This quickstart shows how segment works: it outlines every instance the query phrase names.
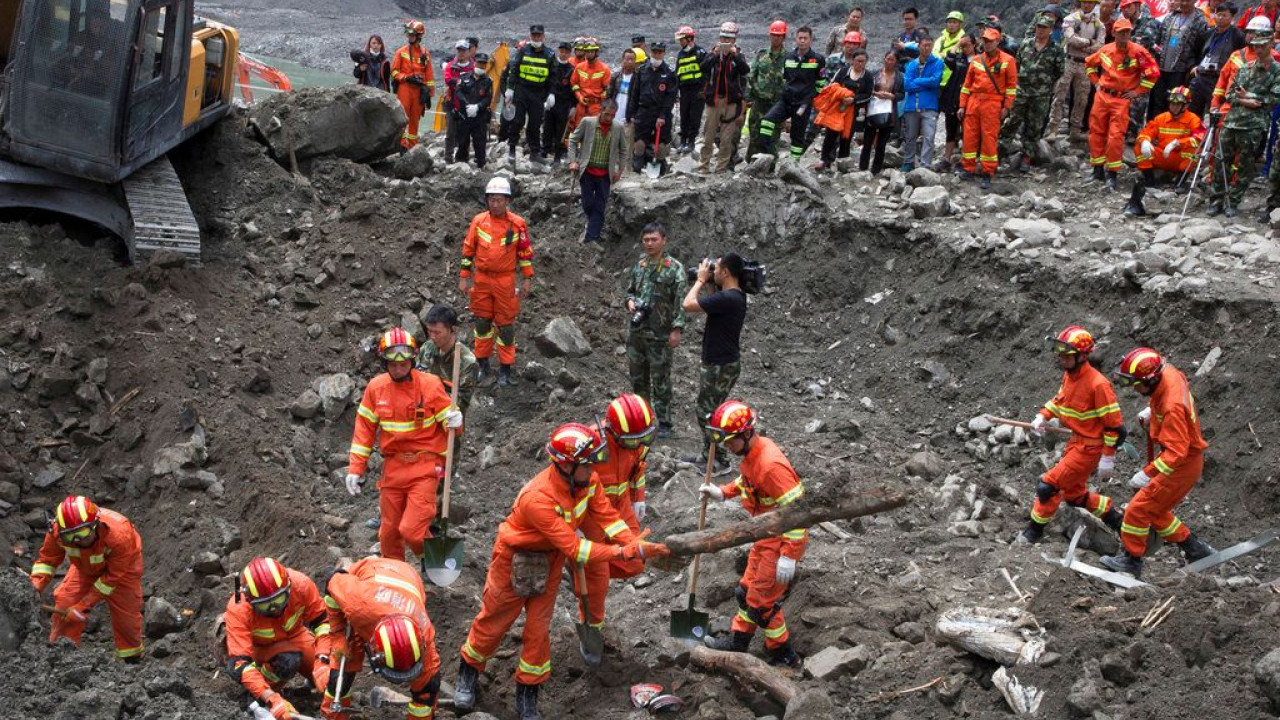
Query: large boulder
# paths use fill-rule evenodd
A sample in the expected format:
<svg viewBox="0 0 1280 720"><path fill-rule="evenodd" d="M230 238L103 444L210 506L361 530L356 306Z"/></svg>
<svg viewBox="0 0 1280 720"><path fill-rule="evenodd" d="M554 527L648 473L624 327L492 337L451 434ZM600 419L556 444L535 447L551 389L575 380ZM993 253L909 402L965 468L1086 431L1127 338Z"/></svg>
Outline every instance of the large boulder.
<svg viewBox="0 0 1280 720"><path fill-rule="evenodd" d="M338 418L352 401L356 386L354 380L348 375L344 373L335 373L317 378L312 382L312 389L319 397L324 416L328 419L333 420Z"/></svg>
<svg viewBox="0 0 1280 720"><path fill-rule="evenodd" d="M400 138L408 120L395 95L373 88L357 85L344 85L332 88L309 88L274 96L252 110L249 121L277 158L285 162L292 154L298 161L327 154L359 162L379 160L397 151Z"/></svg>
<svg viewBox="0 0 1280 720"><path fill-rule="evenodd" d="M1022 240L1026 246L1031 247L1050 245L1055 241L1063 238L1063 233L1061 228L1057 223L1043 219L1029 219L1016 218L1008 220L1003 226L1002 231L1009 240Z"/></svg>
<svg viewBox="0 0 1280 720"><path fill-rule="evenodd" d="M1269 699L1274 710L1280 711L1280 648L1270 651L1256 662L1254 666L1254 676L1261 688L1264 695Z"/></svg>
<svg viewBox="0 0 1280 720"><path fill-rule="evenodd" d="M918 219L937 217L949 214L950 210L950 202L948 189L940 185L921 186L911 194L908 202L914 216ZM911 172L918 172L923 169L918 169ZM911 175L907 175L909 180Z"/></svg>
<svg viewBox="0 0 1280 720"><path fill-rule="evenodd" d="M591 346L573 320L566 317L558 317L551 320L540 334L535 336L534 340L537 347L543 355L550 358L566 356L571 357L584 357L592 352Z"/></svg>

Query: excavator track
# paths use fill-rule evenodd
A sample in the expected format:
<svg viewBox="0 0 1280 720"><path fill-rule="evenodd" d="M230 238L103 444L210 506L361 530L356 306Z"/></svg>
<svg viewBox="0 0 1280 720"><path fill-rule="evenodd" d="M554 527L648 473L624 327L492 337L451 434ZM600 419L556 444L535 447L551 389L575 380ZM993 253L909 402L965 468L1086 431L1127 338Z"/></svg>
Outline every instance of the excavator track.
<svg viewBox="0 0 1280 720"><path fill-rule="evenodd" d="M185 255L191 262L199 263L201 257L200 231L180 180L166 155L161 157L134 173L123 182L125 193L134 227L133 240L134 248L140 256L166 249Z"/></svg>

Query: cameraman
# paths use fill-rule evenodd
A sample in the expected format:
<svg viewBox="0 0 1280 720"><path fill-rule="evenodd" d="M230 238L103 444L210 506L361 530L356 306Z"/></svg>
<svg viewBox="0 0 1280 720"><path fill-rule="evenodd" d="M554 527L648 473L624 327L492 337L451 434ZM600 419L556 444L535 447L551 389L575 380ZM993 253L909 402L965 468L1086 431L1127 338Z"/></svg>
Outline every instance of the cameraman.
<svg viewBox="0 0 1280 720"><path fill-rule="evenodd" d="M696 411L704 439L701 463L706 463L705 448L713 442L707 427L712 413L729 395L740 374L740 336L747 312L747 296L740 286L744 265L743 258L735 253L728 253L714 261L705 258L698 267L696 282L690 287L683 301L683 309L690 313L705 313L708 317L702 344L702 361ZM717 444L714 474L722 475L731 471L727 451ZM699 297L709 281L720 289L704 297Z"/></svg>
<svg viewBox="0 0 1280 720"><path fill-rule="evenodd" d="M659 222L651 222L642 229L642 243L644 254L630 272L626 295L626 306L630 319L626 351L633 391L651 402L658 419L658 437L665 438L672 435L670 408L672 394L671 373L673 349L679 346L685 321L685 311L681 304L685 292L686 274L681 263L664 252L667 241L664 227Z"/></svg>

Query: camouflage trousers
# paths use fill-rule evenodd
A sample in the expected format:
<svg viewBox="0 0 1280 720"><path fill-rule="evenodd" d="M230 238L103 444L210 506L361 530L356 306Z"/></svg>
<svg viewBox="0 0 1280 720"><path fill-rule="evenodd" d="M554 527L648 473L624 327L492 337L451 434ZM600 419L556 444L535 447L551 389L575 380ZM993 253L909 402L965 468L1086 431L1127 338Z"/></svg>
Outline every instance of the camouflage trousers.
<svg viewBox="0 0 1280 720"><path fill-rule="evenodd" d="M702 364L699 382L699 390L696 403L696 410L699 427L703 436L703 448L708 447L712 440L706 428L712 414L719 405L726 400L740 376L741 362L734 362L721 365ZM716 446L716 458L723 463L727 463L729 458L728 453L722 446Z"/></svg>
<svg viewBox="0 0 1280 720"><path fill-rule="evenodd" d="M750 162L756 154L761 152L762 143L760 137L761 123L765 115L775 103L775 98L767 101L761 101L754 104L748 115L747 124L749 135L748 148L744 161Z"/></svg>
<svg viewBox="0 0 1280 720"><path fill-rule="evenodd" d="M672 393L671 375L673 352L666 337L660 337L652 333L640 331L633 331L628 334L626 353L633 392L648 400L652 405L659 420L669 424Z"/></svg>
<svg viewBox="0 0 1280 720"><path fill-rule="evenodd" d="M1211 202L1220 203L1228 199L1231 207L1238 207L1249 186L1256 177L1261 153L1257 150L1267 135L1267 127L1251 129L1224 128L1221 133L1220 146L1223 156L1229 165L1235 159L1235 182L1229 188L1220 168L1213 168Z"/></svg>
<svg viewBox="0 0 1280 720"><path fill-rule="evenodd" d="M1044 161L1038 147L1038 142L1042 139L1052 106L1053 95L1029 96L1019 94L1016 99L1011 112L1001 128L999 142L1002 157L1011 156L1015 141L1020 144L1021 148L1034 163L1039 164Z"/></svg>

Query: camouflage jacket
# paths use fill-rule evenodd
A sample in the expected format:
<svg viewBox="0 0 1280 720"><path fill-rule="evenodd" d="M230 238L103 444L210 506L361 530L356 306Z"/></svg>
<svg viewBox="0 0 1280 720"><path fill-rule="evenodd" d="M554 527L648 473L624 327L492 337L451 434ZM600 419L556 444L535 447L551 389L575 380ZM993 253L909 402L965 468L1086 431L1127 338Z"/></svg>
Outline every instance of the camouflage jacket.
<svg viewBox="0 0 1280 720"><path fill-rule="evenodd" d="M1137 20L1133 22L1134 28L1131 34L1130 40L1140 45L1149 51L1155 58L1158 54L1161 29L1160 22L1155 19L1146 5L1142 3Z"/></svg>
<svg viewBox="0 0 1280 720"><path fill-rule="evenodd" d="M754 103L774 102L780 97L785 83L784 78L785 63L788 51L784 49L774 54L767 48L759 52L750 72L748 84L748 100ZM768 108L764 108L761 112L767 112Z"/></svg>
<svg viewBox="0 0 1280 720"><path fill-rule="evenodd" d="M1228 98L1235 98L1235 88L1242 88L1263 104L1257 109L1245 108L1238 103L1233 104L1223 123L1224 127L1237 130L1249 130L1266 131L1269 126L1272 110L1280 99L1280 63L1273 61L1265 70L1255 61L1240 69L1232 81L1232 86L1228 91Z"/></svg>
<svg viewBox="0 0 1280 720"><path fill-rule="evenodd" d="M636 306L648 308L643 321L639 325L631 324L632 330L643 329L660 336L668 334L675 328L684 328L686 317L682 302L687 290L687 279L683 264L666 254L660 259L660 267L654 269L647 255L642 256L628 275L628 283L626 289L626 299L634 302Z"/></svg>
<svg viewBox="0 0 1280 720"><path fill-rule="evenodd" d="M1034 37L1019 46L1016 57L1018 72L1018 97L1028 96L1039 97L1052 95L1056 83L1063 73L1065 61L1065 52L1060 45L1050 41L1044 50L1036 51Z"/></svg>
<svg viewBox="0 0 1280 720"><path fill-rule="evenodd" d="M434 343L428 340L420 349L417 356L415 366L418 370L435 375L442 381L447 392L452 392L452 350L446 353L440 352ZM459 409L465 414L469 407L473 395L477 377L475 357L472 350L459 341L458 345L461 352L459 377L458 402Z"/></svg>

